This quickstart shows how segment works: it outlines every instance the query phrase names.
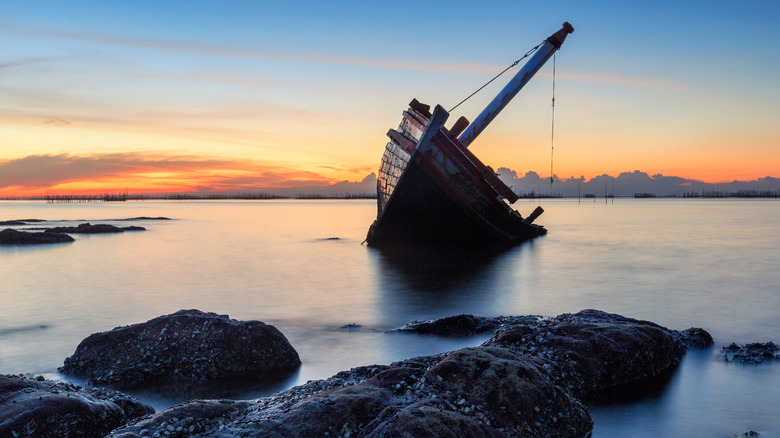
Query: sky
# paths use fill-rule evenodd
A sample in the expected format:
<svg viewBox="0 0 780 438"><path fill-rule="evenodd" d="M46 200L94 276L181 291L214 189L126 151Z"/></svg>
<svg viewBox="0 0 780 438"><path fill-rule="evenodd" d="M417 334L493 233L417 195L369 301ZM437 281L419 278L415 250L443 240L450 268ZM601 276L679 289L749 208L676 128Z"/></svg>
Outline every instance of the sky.
<svg viewBox="0 0 780 438"><path fill-rule="evenodd" d="M513 1L283 1L0 1L0 197L117 191L170 192L264 191L360 182L376 171L387 140L385 133L396 125L411 98L449 109L569 21L575 28L555 57L555 112L552 132L553 62L552 58L470 147L488 165L547 176L586 178L637 171L713 183L780 176L780 1L533 2ZM463 114L472 121L517 70L517 66L451 113L451 123Z"/></svg>

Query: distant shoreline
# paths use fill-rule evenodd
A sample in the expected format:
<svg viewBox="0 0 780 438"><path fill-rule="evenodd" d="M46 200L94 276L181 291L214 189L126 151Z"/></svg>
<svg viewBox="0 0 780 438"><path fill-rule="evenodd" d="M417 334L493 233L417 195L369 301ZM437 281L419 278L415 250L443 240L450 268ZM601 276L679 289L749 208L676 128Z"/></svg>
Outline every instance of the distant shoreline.
<svg viewBox="0 0 780 438"><path fill-rule="evenodd" d="M38 201L50 203L95 202L116 202L158 200L166 201L207 200L335 200L362 199L376 199L376 194L367 193L330 195L323 194L278 195L267 193L210 194L174 193L172 194L146 194L56 195L9 197L0 197L0 201ZM628 196L585 194L581 196L565 196L560 194L518 193L519 199L583 199L587 200L604 199L719 199L749 198L774 199L780 198L780 191L748 191L730 192L713 191L698 193L692 193L668 195L658 195L650 193L637 193Z"/></svg>

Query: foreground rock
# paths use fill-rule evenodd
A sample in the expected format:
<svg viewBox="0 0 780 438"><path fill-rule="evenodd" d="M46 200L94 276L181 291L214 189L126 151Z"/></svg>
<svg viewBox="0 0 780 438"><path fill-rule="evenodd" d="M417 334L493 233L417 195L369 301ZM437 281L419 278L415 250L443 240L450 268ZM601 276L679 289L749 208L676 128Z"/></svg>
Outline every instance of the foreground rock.
<svg viewBox="0 0 780 438"><path fill-rule="evenodd" d="M114 431L110 437L132 438L170 431L172 437L198 436L219 437L249 436L256 437L393 436L458 437L462 436L491 437L513 436L526 437L584 437L592 428L592 420L584 407L561 388L554 385L532 359L518 355L506 349L474 348L450 354L417 358L385 366L355 368L323 381L315 381L266 398L250 401L194 401L173 407Z"/></svg>
<svg viewBox="0 0 780 438"><path fill-rule="evenodd" d="M91 384L112 386L126 389L161 383L196 382L236 379L264 380L293 371L300 366L300 357L281 332L274 327L258 321L235 321L227 316L193 310L182 310L139 324L116 328L111 331L93 334L80 343L73 356L66 359L60 372L88 380Z"/></svg>
<svg viewBox="0 0 780 438"><path fill-rule="evenodd" d="M771 341L766 343L752 343L744 345L738 345L733 343L727 347L723 347L721 351L721 356L727 361L737 361L745 363L751 363L756 364L771 360L780 359L780 347Z"/></svg>
<svg viewBox="0 0 780 438"><path fill-rule="evenodd" d="M194 401L179 405L115 430L110 437L130 438L168 432L173 436L199 435L208 437L259 436L419 436L442 437L476 436L487 437L586 437L592 430L592 419L577 397L586 397L604 389L642 380L667 371L678 364L687 347L683 336L655 324L593 310L586 310L573 315L567 314L554 318L520 317L515 323L503 326L483 345L443 354L415 358L389 365L356 368L322 381L315 381L266 398L250 401ZM687 330L689 340L702 333Z"/></svg>
<svg viewBox="0 0 780 438"><path fill-rule="evenodd" d="M0 375L0 437L103 437L112 430L133 419L155 412L152 408L139 402L134 398L111 390L94 388L83 388L66 383L46 381L42 378L36 380L18 376Z"/></svg>
<svg viewBox="0 0 780 438"><path fill-rule="evenodd" d="M686 336L651 322L633 319L596 310L585 310L575 314L564 314L551 319L540 318L533 322L513 325L497 331L483 345L504 347L546 360L554 381L567 388L577 397L587 397L604 390L658 376L678 365L688 347L682 340ZM685 332L691 335L712 339L706 331L699 329L689 329ZM689 339L690 344L703 344L707 341Z"/></svg>
<svg viewBox="0 0 780 438"><path fill-rule="evenodd" d="M89 223L82 223L75 227L55 227L46 229L44 233L63 233L86 234L115 233L120 233L126 231L144 231L145 228L138 226L118 227L108 224L97 224L93 225Z"/></svg>
<svg viewBox="0 0 780 438"><path fill-rule="evenodd" d="M5 229L0 232L0 245L36 244L60 243L65 242L72 242L75 240L72 237L61 233L46 233L19 231L12 229Z"/></svg>

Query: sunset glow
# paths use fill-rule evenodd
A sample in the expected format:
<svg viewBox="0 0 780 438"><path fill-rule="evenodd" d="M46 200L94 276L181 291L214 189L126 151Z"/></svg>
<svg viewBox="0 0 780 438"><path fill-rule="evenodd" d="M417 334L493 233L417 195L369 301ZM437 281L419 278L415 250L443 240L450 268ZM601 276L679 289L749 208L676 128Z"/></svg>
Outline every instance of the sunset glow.
<svg viewBox="0 0 780 438"><path fill-rule="evenodd" d="M0 7L0 78L0 197L39 196L56 192L101 193L107 192L156 193L241 191L262 192L277 188L318 187L346 181L357 183L376 171L389 128L394 128L410 99L451 107L569 20L576 30L556 57L554 142L551 129L552 61L543 69L471 147L486 164L549 177L551 171L560 178L614 175L635 170L708 182L751 181L765 176L780 177L780 56L779 5L773 2L746 3L700 2L637 5L623 2L564 2L553 7L500 1L482 5L464 2L388 3L342 2L139 2L125 3L4 2ZM453 112L450 124L462 115L472 119L512 75L503 77ZM392 11L405 11L402 24L387 18Z"/></svg>

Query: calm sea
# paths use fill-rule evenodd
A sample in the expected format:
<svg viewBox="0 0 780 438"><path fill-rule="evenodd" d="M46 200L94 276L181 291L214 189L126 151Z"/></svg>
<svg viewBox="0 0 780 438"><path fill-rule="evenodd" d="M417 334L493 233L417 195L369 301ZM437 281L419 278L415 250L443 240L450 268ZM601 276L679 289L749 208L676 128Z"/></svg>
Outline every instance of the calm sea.
<svg viewBox="0 0 780 438"><path fill-rule="evenodd" d="M708 200L624 199L581 202L574 200L541 200L546 212L538 221L549 229L548 235L499 254L398 255L385 253L360 245L376 211L375 201L364 200L71 203L0 202L0 220L44 218L49 226L84 222L143 225L148 231L108 235L74 235L76 242L56 245L0 247L0 373L34 373L57 379L56 369L87 335L192 307L242 320L257 319L279 327L298 351L304 364L297 374L275 386L206 388L186 394L161 391L136 394L159 409L192 397L253 398L359 365L382 363L479 344L484 338L453 339L383 332L408 322L463 313L482 315L555 315L592 308L656 322L671 328L703 327L713 334L716 344L711 350L689 353L671 378L649 393L612 403L591 403L596 437L630 436L637 437L727 437L752 429L766 436L780 436L780 364L748 365L721 362L716 353L728 343L780 341L780 200ZM143 217L173 218L169 221L113 222L117 219ZM527 215L538 202L521 201L515 206ZM359 324L360 328L344 329L346 324Z"/></svg>

